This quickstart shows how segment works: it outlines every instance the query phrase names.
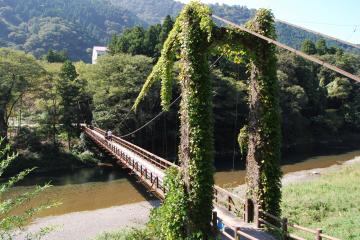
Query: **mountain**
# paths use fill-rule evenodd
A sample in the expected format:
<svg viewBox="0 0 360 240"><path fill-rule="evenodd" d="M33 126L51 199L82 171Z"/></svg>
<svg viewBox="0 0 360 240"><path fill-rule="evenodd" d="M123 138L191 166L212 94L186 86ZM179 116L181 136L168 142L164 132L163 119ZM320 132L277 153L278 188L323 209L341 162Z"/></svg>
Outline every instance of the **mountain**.
<svg viewBox="0 0 360 240"><path fill-rule="evenodd" d="M168 13L175 18L184 5L182 3L171 0L0 0L0 43L2 47L12 47L32 53L39 58L50 49L61 50L66 49L72 60L90 60L90 49L95 45L106 45L113 34L122 32L127 28L138 26L146 27L153 24L160 23ZM306 39L317 40L321 36L283 23L277 22L278 41L299 49L302 42ZM214 4L211 7L215 14L240 24L245 22L255 14L255 10L242 6L234 6ZM360 51L350 46L327 39L329 46L339 46L351 51Z"/></svg>
<svg viewBox="0 0 360 240"><path fill-rule="evenodd" d="M94 45L101 44L106 44L110 36L132 26L137 25L147 26L147 23L141 20L133 13L120 7L117 7L106 1L96 0L22 0L0 0L0 42L1 46L12 47L34 53L38 57L44 54L50 48L57 50L67 49L70 56L73 60L82 59L89 60L89 54L85 51Z"/></svg>
<svg viewBox="0 0 360 240"><path fill-rule="evenodd" d="M122 7L136 14L142 20L152 24L159 23L168 14L176 16L183 6L182 3L171 0L134 0L130 1L126 0L110 0L114 5ZM283 43L297 49L300 49L301 45L304 40L309 39L315 42L323 37L326 41L328 46L337 46L349 51L355 52L360 54L360 50L349 45L341 43L295 26L280 22L277 22L276 25L278 40ZM249 20L256 13L256 9L250 9L244 6L237 5L231 6L224 4L210 4L214 14L234 22L238 24L242 24Z"/></svg>

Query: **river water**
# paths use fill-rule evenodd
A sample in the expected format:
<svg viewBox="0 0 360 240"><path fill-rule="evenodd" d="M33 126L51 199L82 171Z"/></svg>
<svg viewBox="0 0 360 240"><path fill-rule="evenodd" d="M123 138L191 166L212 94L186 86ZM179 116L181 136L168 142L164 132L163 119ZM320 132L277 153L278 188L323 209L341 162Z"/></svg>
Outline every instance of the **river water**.
<svg viewBox="0 0 360 240"><path fill-rule="evenodd" d="M37 206L42 203L51 202L58 202L62 205L41 212L35 217L41 217L53 215L60 215L72 212L86 211L139 202L153 198L130 176L125 171L120 168L110 168L99 168L81 169L70 171L54 172L50 174L33 175L28 177L16 187L12 190L10 194L18 194L32 188L37 184L42 184L50 182L53 186L42 193L37 197L31 200L25 207L33 206ZM360 155L360 150L352 151L343 151L345 150L327 155L322 154L317 156L308 156L296 154L292 156L284 156L282 168L283 172L286 173L309 169L326 167L346 161ZM233 187L244 183L244 179L245 171L241 169L216 172L215 179L216 184L225 187ZM22 211L22 208L16 211Z"/></svg>

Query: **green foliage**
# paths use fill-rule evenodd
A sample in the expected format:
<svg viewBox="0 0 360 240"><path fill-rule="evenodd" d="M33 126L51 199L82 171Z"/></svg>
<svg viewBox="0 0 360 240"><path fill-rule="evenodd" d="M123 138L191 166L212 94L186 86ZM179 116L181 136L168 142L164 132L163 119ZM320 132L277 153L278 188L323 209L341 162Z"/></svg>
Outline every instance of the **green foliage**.
<svg viewBox="0 0 360 240"><path fill-rule="evenodd" d="M10 117L12 116L15 105L23 103L22 102L24 95L36 86L39 80L45 72L33 56L26 54L23 52L4 48L0 48L0 93L1 91L0 100L0 137L7 137L7 133Z"/></svg>
<svg viewBox="0 0 360 240"><path fill-rule="evenodd" d="M302 52L312 55L317 53L317 50L315 44L310 40L306 40L302 43L301 50Z"/></svg>
<svg viewBox="0 0 360 240"><path fill-rule="evenodd" d="M351 84L349 80L345 78L335 78L333 81L326 86L329 98L335 98L339 100L343 100L348 99L349 95L351 92L352 88Z"/></svg>
<svg viewBox="0 0 360 240"><path fill-rule="evenodd" d="M105 44L113 34L121 32L127 28L137 25L148 25L132 13L119 6L115 6L106 1L92 0L80 0L76 1L66 0L31 0L24 2L20 0L3 0L1 4L0 23L2 23L2 31L0 31L0 40L5 43L5 46L13 47L13 46L34 54L38 57L42 56L50 49L54 49L59 51L65 49L69 52L69 57L74 60L77 59L90 60L90 55L85 51L89 48L92 48L95 42Z"/></svg>
<svg viewBox="0 0 360 240"><path fill-rule="evenodd" d="M238 137L238 142L240 149L241 155L244 157L246 157L248 148L248 140L249 142L248 135L248 127L249 126L245 125L240 130Z"/></svg>
<svg viewBox="0 0 360 240"><path fill-rule="evenodd" d="M124 230L117 232L105 233L95 238L94 240L156 240L154 237L150 236L150 235L147 230L146 230L130 229L132 230L128 230L124 231Z"/></svg>
<svg viewBox="0 0 360 240"><path fill-rule="evenodd" d="M61 117L61 122L68 134L68 138L69 150L70 148L70 138L74 133L74 129L73 124L76 124L78 128L81 122L91 123L92 119L92 115L91 110L89 106L92 100L91 96L85 91L86 82L78 78L78 74L74 65L70 61L66 61L61 68L59 76L59 81L57 85L57 89L61 97L61 101L60 105L62 106Z"/></svg>
<svg viewBox="0 0 360 240"><path fill-rule="evenodd" d="M336 237L340 239L358 239L360 236L360 229L357 227L360 220L359 199L360 190L358 182L360 175L360 166L356 164L344 168L331 173L325 174L319 178L305 183L297 183L283 187L283 195L282 210L284 216L292 216L288 221L304 226L315 229L321 227L325 234ZM294 234L309 239L315 235L306 235L301 231L296 231L290 229Z"/></svg>
<svg viewBox="0 0 360 240"><path fill-rule="evenodd" d="M171 98L173 77L172 72L173 63L177 52L180 52L180 82L182 93L181 112L181 128L182 133L179 156L182 167L184 193L178 195L176 199L169 199L169 205L175 204L182 199L186 199L185 203L179 206L184 207L185 219L180 215L178 227L182 228L186 225L186 232L190 235L201 233L205 238L210 232L210 224L212 209L213 187L213 140L212 95L212 85L209 79L208 48L211 44L213 25L210 9L197 2L193 2L184 7L165 43L159 60L145 83L134 105L135 109L156 80L162 80L161 98L163 108L167 111ZM180 236L178 228L169 228L167 239L175 239ZM168 214L173 217L177 212L171 207Z"/></svg>
<svg viewBox="0 0 360 240"><path fill-rule="evenodd" d="M59 51L54 50L50 49L46 55L44 57L45 60L50 63L62 63L68 60L67 52L65 50Z"/></svg>
<svg viewBox="0 0 360 240"><path fill-rule="evenodd" d="M143 28L138 26L130 29L126 29L121 35L114 35L111 40L109 44L109 51L112 55L120 53L128 53L134 55L146 55L146 56L158 58L163 45L169 33L173 26L173 22L169 14L165 19L163 24L152 25L146 30Z"/></svg>
<svg viewBox="0 0 360 240"><path fill-rule="evenodd" d="M17 234L16 230L21 230L24 226L34 214L44 209L54 206L49 204L44 204L40 206L29 208L24 212L15 216L12 211L21 205L25 204L29 200L48 188L50 185L39 186L32 190L28 191L16 196L10 197L6 195L13 186L18 182L22 180L30 173L35 169L29 169L21 172L14 176L10 178L6 181L0 184L0 238L6 240L10 240L14 238ZM0 177L2 177L6 169L14 162L17 157L17 154L11 154L10 145L5 144L3 137L0 140ZM42 230L36 237L40 237L48 232L49 228ZM31 236L36 236L34 235L27 235L25 239L31 239Z"/></svg>
<svg viewBox="0 0 360 240"><path fill-rule="evenodd" d="M319 55L323 55L327 53L328 50L326 42L324 39L319 39L316 43L316 50Z"/></svg>
<svg viewBox="0 0 360 240"><path fill-rule="evenodd" d="M186 225L188 220L187 213L187 208L188 204L186 198L185 192L184 185L181 174L176 168L171 168L166 171L166 176L164 180L164 186L167 191L165 197L164 203L160 207L153 210L151 214L149 225L149 229L153 232L155 236L162 240L180 240L186 238Z"/></svg>

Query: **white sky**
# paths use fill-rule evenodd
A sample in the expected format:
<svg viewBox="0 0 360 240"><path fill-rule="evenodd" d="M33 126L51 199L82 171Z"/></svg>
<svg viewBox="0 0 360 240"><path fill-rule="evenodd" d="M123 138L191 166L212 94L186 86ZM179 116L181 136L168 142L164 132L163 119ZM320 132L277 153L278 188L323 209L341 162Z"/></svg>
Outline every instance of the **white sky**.
<svg viewBox="0 0 360 240"><path fill-rule="evenodd" d="M348 0L344 1L336 0L201 0L201 2L208 3L218 3L222 4L247 6L249 8L268 8L272 10L276 18L282 20L316 31L353 43L360 43L360 0ZM185 3L191 2L189 0L176 0Z"/></svg>

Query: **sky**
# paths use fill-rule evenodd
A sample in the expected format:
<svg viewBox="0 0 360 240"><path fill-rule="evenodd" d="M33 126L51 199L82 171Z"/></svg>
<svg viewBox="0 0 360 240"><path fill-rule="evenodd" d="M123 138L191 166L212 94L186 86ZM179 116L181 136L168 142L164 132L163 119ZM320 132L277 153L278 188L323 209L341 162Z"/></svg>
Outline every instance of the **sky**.
<svg viewBox="0 0 360 240"><path fill-rule="evenodd" d="M249 8L268 8L272 10L276 18L282 20L307 28L335 37L348 42L360 44L360 0L200 0L205 3L218 3L222 4L247 6ZM176 0L185 3L190 2L190 0Z"/></svg>

